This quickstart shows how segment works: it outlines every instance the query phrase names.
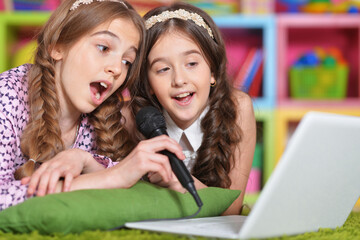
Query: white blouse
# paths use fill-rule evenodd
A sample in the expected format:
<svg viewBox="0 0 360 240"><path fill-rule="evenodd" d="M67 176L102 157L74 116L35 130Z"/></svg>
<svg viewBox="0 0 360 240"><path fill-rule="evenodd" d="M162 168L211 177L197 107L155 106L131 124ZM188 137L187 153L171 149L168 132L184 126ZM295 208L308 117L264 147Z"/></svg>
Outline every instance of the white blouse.
<svg viewBox="0 0 360 240"><path fill-rule="evenodd" d="M203 111L198 119L190 126L187 129L183 130L177 126L175 122L171 118L169 114L164 110L164 115L166 123L168 135L172 138L178 142L183 149L183 152L186 158L185 157L184 163L187 168L190 172L194 166L197 155L197 151L201 145L203 136L201 129L201 121L207 112L208 111L208 107Z"/></svg>

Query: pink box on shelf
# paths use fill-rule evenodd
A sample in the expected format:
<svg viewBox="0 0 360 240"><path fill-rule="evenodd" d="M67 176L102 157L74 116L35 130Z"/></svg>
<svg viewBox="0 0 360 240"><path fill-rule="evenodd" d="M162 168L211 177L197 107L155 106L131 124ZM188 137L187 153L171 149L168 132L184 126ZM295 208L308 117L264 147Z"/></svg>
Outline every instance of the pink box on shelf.
<svg viewBox="0 0 360 240"><path fill-rule="evenodd" d="M245 192L248 193L256 193L260 192L261 188L261 173L262 173L261 169L252 168L250 172L250 174L247 185Z"/></svg>

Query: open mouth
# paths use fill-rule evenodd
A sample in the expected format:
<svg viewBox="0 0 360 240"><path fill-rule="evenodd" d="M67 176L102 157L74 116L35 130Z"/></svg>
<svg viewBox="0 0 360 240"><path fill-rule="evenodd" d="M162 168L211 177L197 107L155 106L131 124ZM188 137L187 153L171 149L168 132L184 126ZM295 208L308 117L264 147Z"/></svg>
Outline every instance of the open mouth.
<svg viewBox="0 0 360 240"><path fill-rule="evenodd" d="M182 93L174 97L174 99L180 102L186 102L190 100L194 93L195 92L185 92L187 93Z"/></svg>
<svg viewBox="0 0 360 240"><path fill-rule="evenodd" d="M94 82L90 84L91 91L94 95L97 100L99 100L104 96L108 89L108 84L107 84L104 82Z"/></svg>

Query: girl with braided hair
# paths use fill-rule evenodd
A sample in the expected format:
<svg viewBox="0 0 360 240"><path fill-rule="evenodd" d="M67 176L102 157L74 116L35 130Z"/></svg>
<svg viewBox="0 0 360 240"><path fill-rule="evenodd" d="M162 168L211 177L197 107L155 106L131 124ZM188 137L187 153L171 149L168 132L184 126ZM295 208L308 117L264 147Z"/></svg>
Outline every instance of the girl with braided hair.
<svg viewBox="0 0 360 240"><path fill-rule="evenodd" d="M231 87L226 74L226 67L227 61L224 43L219 30L209 15L200 9L189 4L179 2L167 7L159 7L152 10L143 17L147 30L145 45L145 62L142 66L141 74L131 93L134 103L132 111L134 116L141 107L152 105L163 111L166 121L169 136L179 142L182 147L186 157L185 164L193 176L197 188L211 186L242 190L241 195L229 208L224 214L239 214L251 168L256 140L256 123L251 99L247 94ZM180 191L185 191L174 176L170 181L166 181L158 174L151 173L147 175L151 182Z"/></svg>
<svg viewBox="0 0 360 240"><path fill-rule="evenodd" d="M167 149L182 157L181 149L175 141L165 137L158 138L141 143L133 150L135 145L125 127L126 120L122 92L133 84L135 78L139 73L143 51L145 30L143 21L133 7L123 0L65 0L54 12L42 29L37 40L38 46L33 64L26 64L0 74L0 131L1 135L0 148L0 210L16 204L31 196L42 196L49 193L89 188L126 188L132 186L148 171L158 172L165 179L170 178L171 170L166 158L155 152Z"/></svg>

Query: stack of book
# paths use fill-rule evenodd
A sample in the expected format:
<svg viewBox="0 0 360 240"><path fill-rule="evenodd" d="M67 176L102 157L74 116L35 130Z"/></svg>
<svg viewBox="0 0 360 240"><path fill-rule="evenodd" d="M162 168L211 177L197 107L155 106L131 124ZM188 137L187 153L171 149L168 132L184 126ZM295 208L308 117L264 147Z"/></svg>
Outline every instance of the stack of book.
<svg viewBox="0 0 360 240"><path fill-rule="evenodd" d="M234 85L236 88L248 93L253 97L258 97L261 93L261 87L263 76L263 65L264 59L263 54L263 50L258 48L251 48L247 54L236 75L234 79Z"/></svg>

